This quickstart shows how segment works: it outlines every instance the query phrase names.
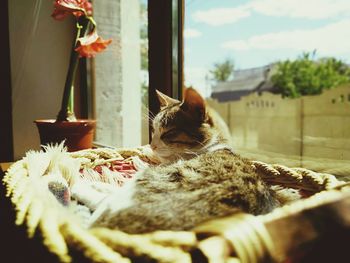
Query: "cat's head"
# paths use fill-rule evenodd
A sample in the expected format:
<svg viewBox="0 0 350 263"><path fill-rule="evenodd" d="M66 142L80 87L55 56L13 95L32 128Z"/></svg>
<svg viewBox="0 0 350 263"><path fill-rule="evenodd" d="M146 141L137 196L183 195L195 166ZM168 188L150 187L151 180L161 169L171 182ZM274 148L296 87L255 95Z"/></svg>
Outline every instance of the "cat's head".
<svg viewBox="0 0 350 263"><path fill-rule="evenodd" d="M158 91L157 93L160 104L160 111L155 117L153 121L153 132L151 146L156 155L164 162L172 162L181 159L188 159L200 153L204 152L212 145L227 142L221 130L217 125L204 100L198 92L192 88L186 88L184 95L184 99L182 102L171 98Z"/></svg>

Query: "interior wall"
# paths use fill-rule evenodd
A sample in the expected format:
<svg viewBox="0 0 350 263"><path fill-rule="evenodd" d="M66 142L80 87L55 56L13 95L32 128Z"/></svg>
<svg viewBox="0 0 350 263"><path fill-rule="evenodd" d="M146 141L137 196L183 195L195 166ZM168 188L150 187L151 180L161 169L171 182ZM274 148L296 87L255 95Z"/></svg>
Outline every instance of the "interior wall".
<svg viewBox="0 0 350 263"><path fill-rule="evenodd" d="M37 119L46 119L55 118L59 110L72 43L74 35L74 23L73 19L67 19L63 21L56 21L51 16L53 9L53 1L34 0L30 1L26 0L10 0L9 5L10 56L11 62L12 99L14 154L15 159L21 158L26 151L30 149L39 149L40 145L38 132L33 121Z"/></svg>

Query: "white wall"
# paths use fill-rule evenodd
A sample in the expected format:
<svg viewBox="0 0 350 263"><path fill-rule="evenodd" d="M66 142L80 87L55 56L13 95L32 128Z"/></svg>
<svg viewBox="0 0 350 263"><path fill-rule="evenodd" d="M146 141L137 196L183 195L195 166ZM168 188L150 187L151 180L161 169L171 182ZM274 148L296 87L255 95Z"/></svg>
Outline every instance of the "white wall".
<svg viewBox="0 0 350 263"><path fill-rule="evenodd" d="M108 145L116 147L133 147L141 145L141 90L140 67L140 43L139 32L140 28L139 13L139 0L104 0L104 1L94 1L94 16L98 26L99 33L104 39L112 38L113 42L102 54L97 55L94 61L94 77L93 81L95 84L95 115L97 120L96 141L103 145Z"/></svg>
<svg viewBox="0 0 350 263"><path fill-rule="evenodd" d="M122 42L122 76L123 100L122 98L123 106L122 113L124 117L123 126L123 147L133 147L141 145L141 84L141 61L140 38L140 15L139 0L121 0L122 6L121 4Z"/></svg>
<svg viewBox="0 0 350 263"><path fill-rule="evenodd" d="M41 0L11 0L9 3L9 21L12 86L14 154L15 159L22 157L25 152L30 149L40 149L40 144L37 129L33 122L36 119L40 119L55 118L59 110L61 100L74 32L74 21L69 19L62 21L56 21L51 16L53 9L53 1Z"/></svg>

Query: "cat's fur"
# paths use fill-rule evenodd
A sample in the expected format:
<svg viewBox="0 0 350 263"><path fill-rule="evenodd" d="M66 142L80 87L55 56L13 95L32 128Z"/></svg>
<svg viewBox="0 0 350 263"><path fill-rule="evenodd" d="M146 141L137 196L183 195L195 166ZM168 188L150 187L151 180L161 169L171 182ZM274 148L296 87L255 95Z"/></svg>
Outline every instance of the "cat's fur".
<svg viewBox="0 0 350 263"><path fill-rule="evenodd" d="M157 230L188 230L202 222L214 218L228 215L242 211L254 214L260 214L267 213L279 205L274 192L270 190L254 171L248 161L233 152L228 145L228 134L220 120L214 118L201 96L192 88L186 90L184 102L177 101L158 92L161 109L153 121L154 131L151 147L163 162L160 166L148 168L111 198L102 202L93 215L92 226L102 226L119 229L129 233L142 233Z"/></svg>

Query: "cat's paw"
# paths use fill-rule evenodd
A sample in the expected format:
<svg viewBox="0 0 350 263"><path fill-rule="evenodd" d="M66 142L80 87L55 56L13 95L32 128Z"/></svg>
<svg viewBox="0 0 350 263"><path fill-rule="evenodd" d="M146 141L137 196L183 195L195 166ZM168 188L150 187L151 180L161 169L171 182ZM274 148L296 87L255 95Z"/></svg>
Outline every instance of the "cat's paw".
<svg viewBox="0 0 350 263"><path fill-rule="evenodd" d="M79 182L74 184L71 188L71 197L76 200L80 203L83 204L89 208L93 211L96 209L103 199L105 199L108 194L109 193L98 191L100 190L96 190L96 186L93 186L93 184L84 182Z"/></svg>
<svg viewBox="0 0 350 263"><path fill-rule="evenodd" d="M116 186L108 183L100 182L92 182L91 184L90 182L90 187L96 191L103 194L111 194L115 192L116 191L118 191L119 187Z"/></svg>
<svg viewBox="0 0 350 263"><path fill-rule="evenodd" d="M89 221L89 227L103 225L104 222L109 220L107 219L114 216L119 210L125 209L134 205L133 194L134 196L136 185L136 178L134 177L129 181L122 187L112 193L107 195L96 207Z"/></svg>
<svg viewBox="0 0 350 263"><path fill-rule="evenodd" d="M105 220L107 218L112 214L114 209L112 207L110 203L111 202L102 202L92 214L88 221L87 226L90 227L98 226L102 224Z"/></svg>
<svg viewBox="0 0 350 263"><path fill-rule="evenodd" d="M118 153L126 159L132 157L137 157L144 162L148 163L146 164L151 164L156 165L161 163L161 161L153 151L150 146L151 145L146 145L136 148L132 148L126 149L128 148L123 148L117 149Z"/></svg>

